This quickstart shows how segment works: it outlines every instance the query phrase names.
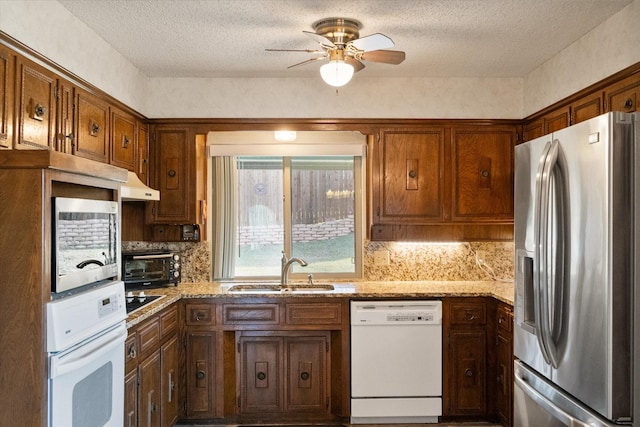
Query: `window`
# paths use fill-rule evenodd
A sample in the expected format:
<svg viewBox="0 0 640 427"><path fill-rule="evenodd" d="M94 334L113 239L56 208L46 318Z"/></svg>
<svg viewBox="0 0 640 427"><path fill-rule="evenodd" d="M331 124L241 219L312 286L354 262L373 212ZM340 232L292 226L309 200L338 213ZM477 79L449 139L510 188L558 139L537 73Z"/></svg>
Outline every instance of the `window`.
<svg viewBox="0 0 640 427"><path fill-rule="evenodd" d="M279 278L280 274L282 253L304 259L308 264L307 268L292 264L290 279L303 279L310 273L316 278L355 278L361 276L362 233L361 206L362 173L360 156L332 156L317 155L284 157L262 156L229 156L231 172L223 180L215 171L221 162L214 162L215 189L232 189L233 197L226 200L234 209L223 209L224 200L217 196L214 201L214 213L227 212L214 222L227 228L227 238L234 244L214 245L214 265L226 265L222 274L214 272L214 278ZM219 239L219 233L215 233L214 240Z"/></svg>

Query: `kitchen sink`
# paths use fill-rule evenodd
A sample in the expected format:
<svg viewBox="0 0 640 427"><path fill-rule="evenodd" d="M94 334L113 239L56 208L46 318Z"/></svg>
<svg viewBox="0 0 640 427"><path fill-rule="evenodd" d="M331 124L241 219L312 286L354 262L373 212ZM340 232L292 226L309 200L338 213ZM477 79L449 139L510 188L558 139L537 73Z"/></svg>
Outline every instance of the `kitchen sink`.
<svg viewBox="0 0 640 427"><path fill-rule="evenodd" d="M227 292L234 293L298 293L321 292L332 292L336 290L333 284L294 284L283 287L277 284L239 284L230 286L227 290Z"/></svg>

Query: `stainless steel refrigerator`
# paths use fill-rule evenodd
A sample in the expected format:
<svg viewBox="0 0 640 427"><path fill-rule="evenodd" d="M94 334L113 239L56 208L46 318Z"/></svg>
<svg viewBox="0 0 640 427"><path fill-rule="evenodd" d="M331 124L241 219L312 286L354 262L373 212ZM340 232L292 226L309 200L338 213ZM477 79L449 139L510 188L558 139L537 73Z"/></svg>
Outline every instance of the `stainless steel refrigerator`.
<svg viewBox="0 0 640 427"><path fill-rule="evenodd" d="M635 388L640 395L640 384L634 385L634 332L634 302L638 269L635 255L640 225L638 202L640 166L638 147L640 115L614 112L603 115L515 147L515 279L514 382L514 423L516 427L585 426L632 425Z"/></svg>

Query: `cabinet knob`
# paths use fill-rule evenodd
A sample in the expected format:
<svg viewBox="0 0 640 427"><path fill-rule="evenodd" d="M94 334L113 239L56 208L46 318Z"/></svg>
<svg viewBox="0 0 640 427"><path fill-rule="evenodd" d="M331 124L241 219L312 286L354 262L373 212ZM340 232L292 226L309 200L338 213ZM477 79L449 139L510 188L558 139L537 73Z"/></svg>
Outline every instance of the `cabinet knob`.
<svg viewBox="0 0 640 427"><path fill-rule="evenodd" d="M473 312L469 311L467 311L466 314L467 320L471 321L476 319L478 317L474 316Z"/></svg>
<svg viewBox="0 0 640 427"><path fill-rule="evenodd" d="M198 370L196 373L196 378L199 380L203 380L206 376L205 372L202 370Z"/></svg>
<svg viewBox="0 0 640 427"><path fill-rule="evenodd" d="M472 369L467 368L466 370L465 368L464 375L467 377L472 377L474 374Z"/></svg>
<svg viewBox="0 0 640 427"><path fill-rule="evenodd" d="M167 172L168 176L173 178L174 177L176 176L176 171L172 169Z"/></svg>
<svg viewBox="0 0 640 427"><path fill-rule="evenodd" d="M137 357L137 353L135 347L136 346L131 346L128 351L128 355L129 359L134 359Z"/></svg>
<svg viewBox="0 0 640 427"><path fill-rule="evenodd" d="M633 108L633 99L629 98L625 100L624 107L625 109L630 110Z"/></svg>
<svg viewBox="0 0 640 427"><path fill-rule="evenodd" d="M89 124L89 129L91 137L92 136L97 136L100 130L100 126L95 122L91 121Z"/></svg>
<svg viewBox="0 0 640 427"><path fill-rule="evenodd" d="M41 104L39 104L39 103L35 105L32 118L39 121L42 121L46 112L46 108Z"/></svg>
<svg viewBox="0 0 640 427"><path fill-rule="evenodd" d="M198 321L203 321L205 317L203 312L197 312L195 315L195 320Z"/></svg>
<svg viewBox="0 0 640 427"><path fill-rule="evenodd" d="M489 177L490 173L487 169L481 171L481 176L485 178Z"/></svg>
<svg viewBox="0 0 640 427"><path fill-rule="evenodd" d="M306 381L307 380L310 378L310 374L307 372L305 371L301 373L300 376L301 379Z"/></svg>
<svg viewBox="0 0 640 427"><path fill-rule="evenodd" d="M415 178L417 175L417 171L413 170L410 170L408 174L409 177L411 178Z"/></svg>
<svg viewBox="0 0 640 427"><path fill-rule="evenodd" d="M130 142L129 138L125 135L123 135L122 140L122 148L128 148Z"/></svg>
<svg viewBox="0 0 640 427"><path fill-rule="evenodd" d="M267 376L265 372L264 372L261 371L256 374L257 379L261 381L265 380Z"/></svg>

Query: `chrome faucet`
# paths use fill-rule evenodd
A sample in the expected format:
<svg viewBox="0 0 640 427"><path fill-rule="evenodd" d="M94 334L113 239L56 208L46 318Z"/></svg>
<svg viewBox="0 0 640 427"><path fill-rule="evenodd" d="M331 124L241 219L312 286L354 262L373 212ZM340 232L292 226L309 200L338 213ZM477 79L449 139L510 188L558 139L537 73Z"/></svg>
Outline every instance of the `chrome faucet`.
<svg viewBox="0 0 640 427"><path fill-rule="evenodd" d="M294 257L288 259L283 250L282 254L281 265L281 277L280 286L285 288L288 284L288 276L291 265L295 262L304 267L308 266L307 262L300 258Z"/></svg>

